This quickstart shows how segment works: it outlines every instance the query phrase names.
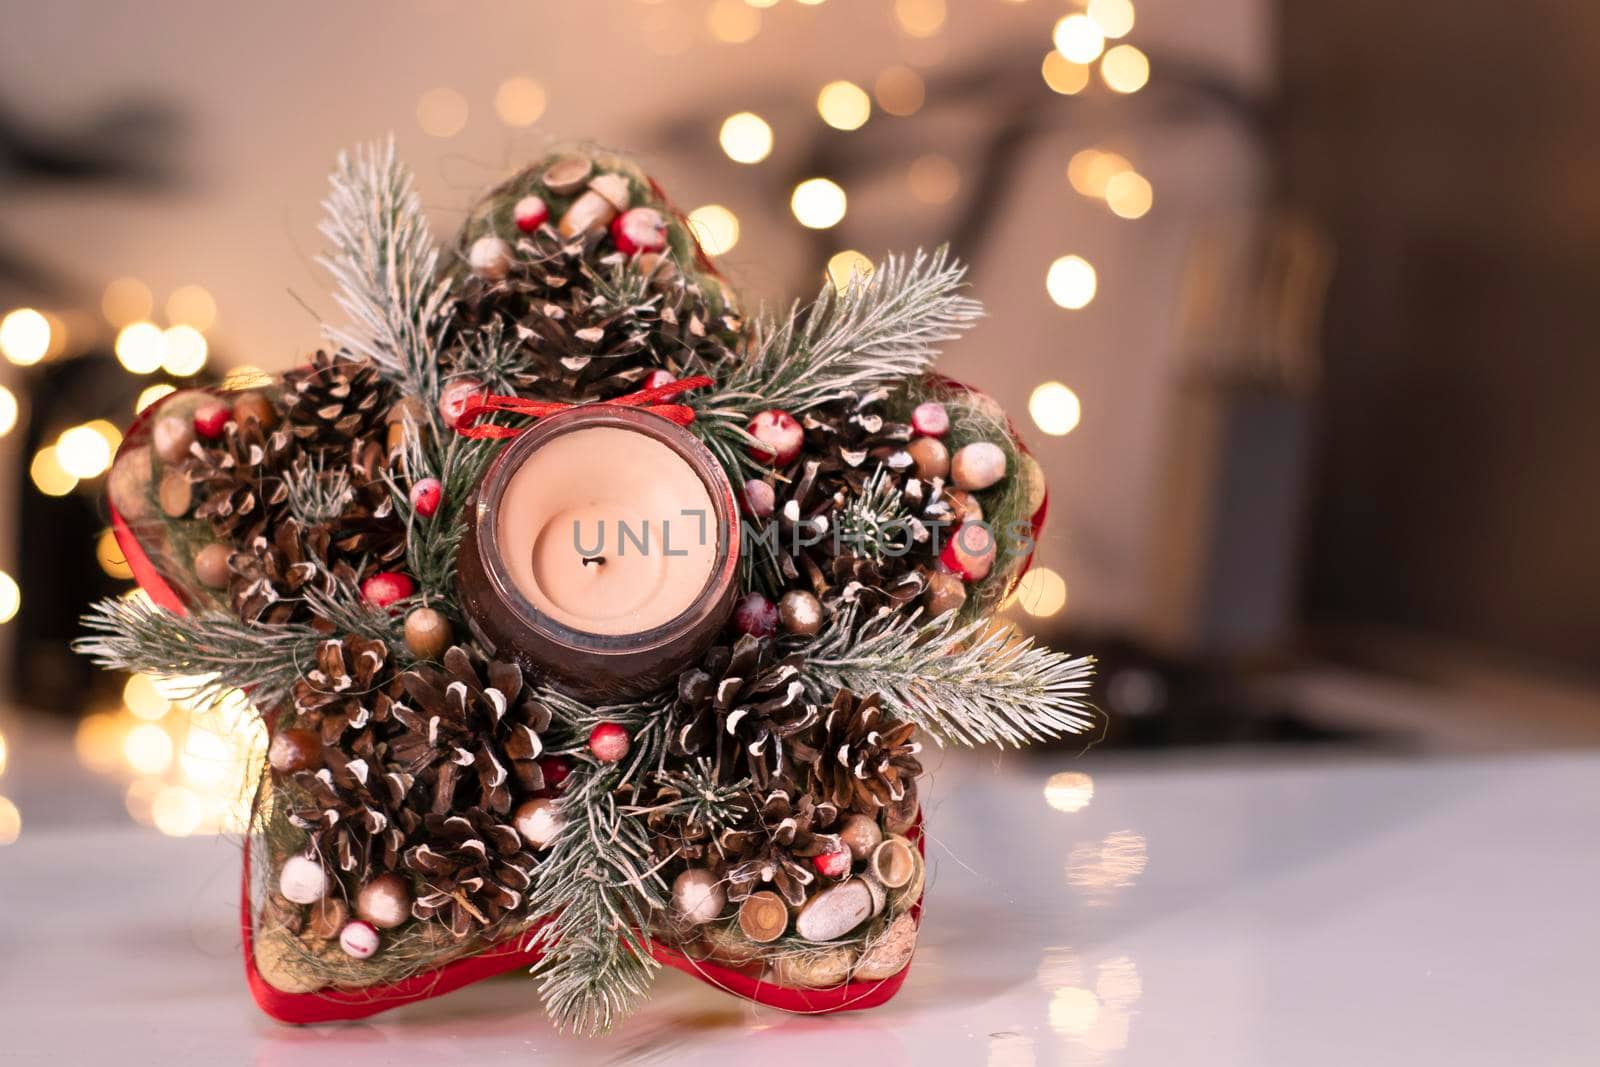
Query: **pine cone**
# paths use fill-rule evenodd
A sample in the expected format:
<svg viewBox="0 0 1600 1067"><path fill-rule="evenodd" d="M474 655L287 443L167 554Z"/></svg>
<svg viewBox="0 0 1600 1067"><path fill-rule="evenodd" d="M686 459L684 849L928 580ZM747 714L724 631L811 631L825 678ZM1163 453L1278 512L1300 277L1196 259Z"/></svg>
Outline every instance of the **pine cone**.
<svg viewBox="0 0 1600 1067"><path fill-rule="evenodd" d="M423 886L413 905L413 915L420 920L440 919L456 937L464 937L477 926L490 926L520 905L538 862L512 825L495 819L481 809L465 814L429 814L423 819L422 842L404 851L403 866L418 877Z"/></svg>
<svg viewBox="0 0 1600 1067"><path fill-rule="evenodd" d="M800 660L798 653L775 663L775 642L746 635L732 647L718 646L708 652L700 666L684 672L679 679L678 694L671 710L669 746L674 755L711 757L725 780L745 773L761 788L766 789L774 778L788 778L792 768L790 740L810 729L817 719L817 709L805 701L803 687L797 677Z"/></svg>
<svg viewBox="0 0 1600 1067"><path fill-rule="evenodd" d="M356 569L333 552L332 534L327 524L307 528L290 515L279 518L269 535L264 531L230 556L230 602L235 614L245 621L271 623L300 622L314 616L304 596L311 588L332 597L342 583L353 587L360 579Z"/></svg>
<svg viewBox="0 0 1600 1067"><path fill-rule="evenodd" d="M329 867L347 873L351 887L363 884L378 874L397 870L406 838L420 827L421 817L404 805L413 780L402 771L383 767L381 745L375 740L373 727L368 726L323 748L321 771L301 771L289 776L289 822L308 832L312 845Z"/></svg>
<svg viewBox="0 0 1600 1067"><path fill-rule="evenodd" d="M454 318L460 330L447 358L451 370L489 380L499 375L473 362L472 339L497 322L519 340L515 371L497 384L516 392L552 399L581 400L612 397L637 390L650 370L662 368L679 375L692 368L693 373L732 357L741 323L672 264L656 256L629 258L613 250L605 233L563 242L550 230L541 230L518 241L511 271L504 280L492 282L473 276L463 283Z"/></svg>
<svg viewBox="0 0 1600 1067"><path fill-rule="evenodd" d="M913 740L914 724L893 721L882 709L876 693L860 699L848 690L840 690L809 741L816 747L803 751L797 746L795 759L810 766L815 792L845 810L855 810L869 814L903 799L923 769L916 758L921 745Z"/></svg>
<svg viewBox="0 0 1600 1067"><path fill-rule="evenodd" d="M792 907L805 903L807 889L815 879L815 868L807 859L839 848L839 837L833 831L839 819L839 808L825 800L820 802L788 783L781 783L765 795L749 826L724 832L719 843L728 857L727 875L729 900L742 901L765 884L772 884Z"/></svg>
<svg viewBox="0 0 1600 1067"><path fill-rule="evenodd" d="M337 746L347 730L362 730L370 724L388 722L394 705L394 679L388 669L388 650L383 641L350 635L324 641L318 646L314 666L293 683L292 694L296 711L303 722L319 727L325 746Z"/></svg>
<svg viewBox="0 0 1600 1067"><path fill-rule="evenodd" d="M543 750L540 734L550 726L551 712L524 684L521 669L508 662L478 660L460 645L445 652L442 669L420 664L400 677L414 707L397 704L393 712L405 729L390 745L394 761L432 790L430 813L442 816L453 812L481 811L504 817L512 811L513 802L544 788L544 777L537 761Z"/></svg>
<svg viewBox="0 0 1600 1067"><path fill-rule="evenodd" d="M285 373L279 401L289 433L310 453L340 455L370 440L376 443L381 454L387 431L384 420L394 400L393 390L372 361L341 352L331 354L318 350L309 365Z"/></svg>
<svg viewBox="0 0 1600 1067"><path fill-rule="evenodd" d="M242 544L269 527L285 514L289 496L284 476L299 450L287 429L263 430L259 422L248 420L243 425L230 420L220 441L210 445L197 444L185 470L200 499L194 517L210 522L216 537Z"/></svg>

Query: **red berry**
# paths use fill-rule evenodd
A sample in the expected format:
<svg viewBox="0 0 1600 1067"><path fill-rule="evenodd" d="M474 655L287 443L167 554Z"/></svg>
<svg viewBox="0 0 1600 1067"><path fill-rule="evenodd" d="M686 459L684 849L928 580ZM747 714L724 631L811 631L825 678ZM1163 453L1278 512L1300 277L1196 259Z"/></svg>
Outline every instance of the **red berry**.
<svg viewBox="0 0 1600 1067"><path fill-rule="evenodd" d="M544 782L544 789L553 791L559 790L571 774L572 768L571 762L564 757L556 756L546 756L537 760Z"/></svg>
<svg viewBox="0 0 1600 1067"><path fill-rule="evenodd" d="M398 572L381 572L372 575L362 582L361 591L363 599L368 603L378 607L387 607L396 602L412 595L415 591L415 584L411 576Z"/></svg>
<svg viewBox="0 0 1600 1067"><path fill-rule="evenodd" d="M431 517L437 512L442 500L442 486L438 479L430 477L419 480L412 485L409 496L414 511L420 516Z"/></svg>
<svg viewBox="0 0 1600 1067"><path fill-rule="evenodd" d="M799 454L804 442L804 431L798 422L786 412L774 409L759 413L747 425L746 430L758 443L751 444L748 449L751 456L758 461L777 467L788 466Z"/></svg>
<svg viewBox="0 0 1600 1067"><path fill-rule="evenodd" d="M980 522L966 522L957 528L941 550L940 561L944 568L970 583L986 578L994 563L997 547L996 539L991 528Z"/></svg>
<svg viewBox="0 0 1600 1067"><path fill-rule="evenodd" d="M455 381L445 387L441 392L439 402L439 414L447 428L455 429L462 417L466 403L473 397L485 394L484 386L476 380L468 378Z"/></svg>
<svg viewBox="0 0 1600 1067"><path fill-rule="evenodd" d="M918 405L913 411L911 418L912 426L916 433L924 436L941 437L949 431L950 423L948 411L943 404L935 401L930 401Z"/></svg>
<svg viewBox="0 0 1600 1067"><path fill-rule="evenodd" d="M828 878L843 878L850 872L852 859L849 849L841 845L832 850L823 852L813 857L814 866L819 873Z"/></svg>
<svg viewBox="0 0 1600 1067"><path fill-rule="evenodd" d="M602 722L593 729L588 740L588 746L592 754L601 762L610 763L618 762L626 756L631 746L631 740L625 728L615 722Z"/></svg>
<svg viewBox="0 0 1600 1067"><path fill-rule="evenodd" d="M763 595L757 592L750 592L736 602L732 620L734 627L742 633L758 637L772 636L776 631L779 617L778 608Z"/></svg>
<svg viewBox="0 0 1600 1067"><path fill-rule="evenodd" d="M661 252L666 246L666 221L662 213L651 207L635 207L617 216L611 223L611 234L617 249L627 256L642 253Z"/></svg>
<svg viewBox="0 0 1600 1067"><path fill-rule="evenodd" d="M652 370L643 380L642 389L656 389L675 382L677 378L665 369Z"/></svg>
<svg viewBox="0 0 1600 1067"><path fill-rule="evenodd" d="M764 519L770 516L775 509L775 490L771 485L761 479L750 479L745 482L740 491L740 503L747 516L758 519Z"/></svg>
<svg viewBox="0 0 1600 1067"><path fill-rule="evenodd" d="M523 232L530 233L538 229L549 217L548 207L543 199L535 195L529 195L519 200L515 205L513 211L515 224Z"/></svg>
<svg viewBox="0 0 1600 1067"><path fill-rule="evenodd" d="M232 415L230 406L219 400L212 400L201 404L194 412L194 429L200 437L210 440L219 439Z"/></svg>

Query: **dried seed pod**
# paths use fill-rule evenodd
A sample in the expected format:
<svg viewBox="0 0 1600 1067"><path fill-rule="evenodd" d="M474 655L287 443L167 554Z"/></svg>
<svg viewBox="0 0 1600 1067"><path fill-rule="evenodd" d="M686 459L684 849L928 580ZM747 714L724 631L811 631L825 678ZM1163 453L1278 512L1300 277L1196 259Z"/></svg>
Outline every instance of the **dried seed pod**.
<svg viewBox="0 0 1600 1067"><path fill-rule="evenodd" d="M769 943L781 936L788 926L789 912L783 900L776 892L762 891L750 895L740 906L738 918L739 927L752 942Z"/></svg>
<svg viewBox="0 0 1600 1067"><path fill-rule="evenodd" d="M958 610L964 605L967 596L965 585L957 575L943 571L932 571L927 576L927 586L923 596L923 605L928 618L936 618L948 612Z"/></svg>
<svg viewBox="0 0 1600 1067"><path fill-rule="evenodd" d="M867 868L869 875L887 889L900 889L910 882L915 872L916 851L906 839L897 835L886 837L869 855Z"/></svg>
<svg viewBox="0 0 1600 1067"><path fill-rule="evenodd" d="M325 897L310 906L307 931L315 940L330 941L336 939L349 920L349 911L347 905L341 900L335 897Z"/></svg>
<svg viewBox="0 0 1600 1067"><path fill-rule="evenodd" d="M926 867L924 857L913 849L914 867L912 878L901 888L890 892L889 905L891 912L897 915L910 911L921 899L925 887Z"/></svg>
<svg viewBox="0 0 1600 1067"><path fill-rule="evenodd" d="M910 442L906 449L914 461L917 476L924 479L942 478L949 474L951 465L950 453L942 441L935 437L919 437Z"/></svg>
<svg viewBox="0 0 1600 1067"><path fill-rule="evenodd" d="M862 981L875 981L888 979L904 970L914 954L917 937L917 929L914 919L908 914L902 914L892 921L882 934L871 942L860 955L852 978Z"/></svg>
<svg viewBox="0 0 1600 1067"><path fill-rule="evenodd" d="M450 622L443 614L433 608L417 608L407 614L403 629L404 641L408 650L420 660L439 660L452 644L454 635Z"/></svg>
<svg viewBox="0 0 1600 1067"><path fill-rule="evenodd" d="M771 967L772 980L779 985L790 988L831 988L844 983L849 977L856 960L856 951L848 946L838 946L828 949L787 954L777 958Z"/></svg>
<svg viewBox="0 0 1600 1067"><path fill-rule="evenodd" d="M158 488L158 502L163 512L171 518L180 518L188 514L193 503L193 488L187 477L175 469L163 475Z"/></svg>
<svg viewBox="0 0 1600 1067"><path fill-rule="evenodd" d="M251 421L258 423L263 430L271 431L278 423L278 411L272 401L261 392L252 390L241 393L234 399L232 413L233 419L242 426Z"/></svg>
<svg viewBox="0 0 1600 1067"><path fill-rule="evenodd" d="M529 846L536 850L548 848L552 844L562 828L562 823L556 809L555 801L550 798L539 797L526 801L517 808L513 816L513 823L518 833Z"/></svg>
<svg viewBox="0 0 1600 1067"><path fill-rule="evenodd" d="M629 211L632 199L632 187L625 176L614 173L605 173L595 176L588 184L588 188L606 199L618 213ZM646 250L660 251L658 248Z"/></svg>
<svg viewBox="0 0 1600 1067"><path fill-rule="evenodd" d="M593 169L593 164L589 159L579 156L564 156L551 163L542 174L541 181L549 191L561 196L569 196L579 191L587 181Z"/></svg>
<svg viewBox="0 0 1600 1067"><path fill-rule="evenodd" d="M805 903L796 918L796 933L808 941L823 942L835 940L851 932L873 913L872 893L860 879L852 879L838 885L822 890Z"/></svg>
<svg viewBox="0 0 1600 1067"><path fill-rule="evenodd" d="M288 993L311 993L323 987L324 981L313 974L300 962L304 955L304 947L295 944L295 939L281 928L259 932L254 941L255 966L258 973L272 988Z"/></svg>
<svg viewBox="0 0 1600 1067"><path fill-rule="evenodd" d="M603 195L592 190L586 190L571 204L558 223L558 231L561 237L568 239L598 231L607 226L617 213L615 205Z"/></svg>
<svg viewBox="0 0 1600 1067"><path fill-rule="evenodd" d="M745 937L737 927L719 924L709 924L703 927L703 939L708 958L718 962L737 967L749 964L761 956L763 948Z"/></svg>

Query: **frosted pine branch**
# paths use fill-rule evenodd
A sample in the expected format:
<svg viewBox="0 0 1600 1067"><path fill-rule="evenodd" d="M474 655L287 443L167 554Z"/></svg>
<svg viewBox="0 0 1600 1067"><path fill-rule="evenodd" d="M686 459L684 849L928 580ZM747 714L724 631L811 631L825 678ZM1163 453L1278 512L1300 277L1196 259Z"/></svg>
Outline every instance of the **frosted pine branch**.
<svg viewBox="0 0 1600 1067"><path fill-rule="evenodd" d="M350 320L348 325L324 328L329 340L375 362L409 394L430 397L437 392L437 361L434 350L439 334L448 283L436 277L440 254L416 194L411 171L400 162L392 136L385 142L365 145L340 155L330 179L330 192L324 202L325 217L319 228L331 246L319 260L335 277L335 300Z"/></svg>
<svg viewBox="0 0 1600 1067"><path fill-rule="evenodd" d="M1012 637L983 621L957 627L951 614L929 622L916 616L875 618L858 623L852 613L843 613L804 648L806 659L802 677L813 700L827 701L838 688L880 695L885 706L898 717L915 723L940 742L972 745L998 741L1014 745L1085 732L1096 724L1098 712L1085 700L1093 670L1093 658L1070 656Z"/></svg>

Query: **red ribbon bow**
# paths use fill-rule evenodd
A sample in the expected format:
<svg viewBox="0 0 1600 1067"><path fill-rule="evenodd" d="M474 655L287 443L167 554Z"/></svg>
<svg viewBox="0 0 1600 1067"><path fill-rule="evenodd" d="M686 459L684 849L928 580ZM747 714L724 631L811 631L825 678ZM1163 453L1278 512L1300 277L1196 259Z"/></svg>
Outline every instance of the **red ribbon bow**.
<svg viewBox="0 0 1600 1067"><path fill-rule="evenodd" d="M494 424L476 425L477 418L487 413L506 412L540 418L583 405L564 402L528 400L514 395L491 394L471 397L464 404L455 430L465 437L477 439L506 439L518 436L523 430ZM688 391L713 384L712 379L705 376L695 376L611 399L591 402L600 405L639 408L667 419L682 427L691 424L695 418L694 409L687 405L661 402Z"/></svg>

